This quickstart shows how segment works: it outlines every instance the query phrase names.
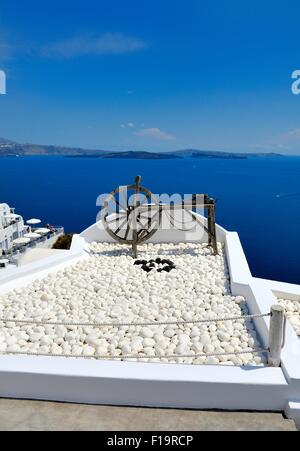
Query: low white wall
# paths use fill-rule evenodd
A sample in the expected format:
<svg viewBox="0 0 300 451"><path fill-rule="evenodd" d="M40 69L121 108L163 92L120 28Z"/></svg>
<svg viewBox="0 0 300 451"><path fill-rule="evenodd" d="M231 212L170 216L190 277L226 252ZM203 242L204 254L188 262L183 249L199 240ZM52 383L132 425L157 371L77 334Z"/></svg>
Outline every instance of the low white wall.
<svg viewBox="0 0 300 451"><path fill-rule="evenodd" d="M153 243L164 243L173 242L177 243L184 242L192 242L196 241L201 242L207 242L208 239L207 234L201 226L198 224L192 232L187 232L175 229L170 224L169 218L163 213L162 221L163 225L163 228L158 230L149 241ZM115 242L113 238L107 233L101 220L91 226L80 234L89 244L94 241L103 242ZM218 241L224 243L225 241L226 230L217 225L216 229ZM202 216L197 214L198 219L204 224L207 225L207 219ZM189 222L190 220L189 214L185 212L184 221ZM181 211L180 213L180 221L181 219Z"/></svg>
<svg viewBox="0 0 300 451"><path fill-rule="evenodd" d="M226 242L225 246L231 281L231 290L234 296L243 296L247 301L248 307L251 314L269 313L271 307L276 301L271 292L265 287L259 287L255 284L245 255L238 235L236 232L227 232L226 237ZM264 347L268 347L269 322L269 318L259 318L254 320L255 326Z"/></svg>
<svg viewBox="0 0 300 451"><path fill-rule="evenodd" d="M287 283L268 280L262 279L256 279L262 282L267 286L269 287L269 288L277 298L280 298L295 301L299 301L300 303L300 285L291 284Z"/></svg>
<svg viewBox="0 0 300 451"><path fill-rule="evenodd" d="M64 264L69 262L72 264L76 259L86 255L86 242L78 235L74 237L74 242L70 250L61 250L59 254L40 259L41 260L30 263L20 267L7 268L0 271L0 293L6 292L12 289L14 289L17 284L20 286L24 286L25 280L27 284L29 280L33 280L40 277L42 273L44 278L48 273L54 269L56 271Z"/></svg>
<svg viewBox="0 0 300 451"><path fill-rule="evenodd" d="M236 232L227 232L225 235L225 246L231 281L231 287L233 295L240 294L235 292L238 290L238 286L243 283L245 284L249 284L252 278L252 275L245 255L238 235Z"/></svg>
<svg viewBox="0 0 300 451"><path fill-rule="evenodd" d="M0 397L35 399L97 404L204 409L245 410L265 410L280 411L284 409L288 393L288 386L280 368L264 368L260 369L231 367L140 363L84 360L82 359L14 357L8 356L0 358Z"/></svg>
<svg viewBox="0 0 300 451"><path fill-rule="evenodd" d="M36 248L52 248L54 244L55 244L59 237L63 235L63 233L52 236L48 239L46 236L46 240L38 243L38 245L34 247ZM34 248L33 246L32 248Z"/></svg>
<svg viewBox="0 0 300 451"><path fill-rule="evenodd" d="M252 277L249 267L240 242L238 235L234 233L227 233L226 238L226 246L233 294L237 295L241 295L246 298L251 314L264 313L270 312L272 305L276 305L278 301L277 296L282 296L283 298L299 300L300 296L300 286L265 280ZM288 401L300 402L300 341L294 330L287 320L284 349L282 351L282 361L281 368L289 384L289 390L287 404L288 406ZM264 346L268 347L268 342L270 318L261 318L254 321L256 327Z"/></svg>

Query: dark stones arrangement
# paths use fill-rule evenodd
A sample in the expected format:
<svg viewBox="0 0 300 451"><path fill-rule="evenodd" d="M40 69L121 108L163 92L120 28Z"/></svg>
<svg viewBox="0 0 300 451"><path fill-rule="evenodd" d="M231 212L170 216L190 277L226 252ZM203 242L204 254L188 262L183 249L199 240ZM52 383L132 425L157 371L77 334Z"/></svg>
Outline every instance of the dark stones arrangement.
<svg viewBox="0 0 300 451"><path fill-rule="evenodd" d="M177 269L174 263L170 260L166 259L156 258L157 259L152 259L148 261L146 260L136 260L134 264L135 265L140 265L145 272L150 272L153 270L155 270L160 273L161 272L166 271L164 272L169 272L173 269Z"/></svg>

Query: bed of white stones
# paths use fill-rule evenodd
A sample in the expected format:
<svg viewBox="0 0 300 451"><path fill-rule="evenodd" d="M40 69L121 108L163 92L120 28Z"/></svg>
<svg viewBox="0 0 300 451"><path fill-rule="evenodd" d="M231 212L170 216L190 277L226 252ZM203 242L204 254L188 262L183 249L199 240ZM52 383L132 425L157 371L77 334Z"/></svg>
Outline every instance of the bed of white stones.
<svg viewBox="0 0 300 451"><path fill-rule="evenodd" d="M37 280L28 286L0 296L0 317L7 319L33 319L37 321L72 322L152 322L186 321L249 314L245 298L231 296L229 276L224 252L220 244L220 256L214 256L210 248L204 244L146 244L139 247L140 258L147 259L160 257L172 260L177 267L170 272L143 271L141 267L134 265L130 248L119 244L91 243L91 254L89 258L41 280ZM144 361L150 362L237 365L261 365L265 363L264 356L250 353L218 357L197 357L196 354L248 351L261 346L252 321L241 320L195 325L191 324L143 327L138 326L118 327L113 326L98 328L94 327L22 325L0 322L0 352L21 352L84 356L105 355L115 357L132 354L142 356ZM176 359L163 358L173 354L178 355ZM189 359L183 355L192 355Z"/></svg>
<svg viewBox="0 0 300 451"><path fill-rule="evenodd" d="M297 335L300 336L300 301L296 301L284 299L278 299L279 304L283 306L285 310L286 317L290 322L294 329Z"/></svg>

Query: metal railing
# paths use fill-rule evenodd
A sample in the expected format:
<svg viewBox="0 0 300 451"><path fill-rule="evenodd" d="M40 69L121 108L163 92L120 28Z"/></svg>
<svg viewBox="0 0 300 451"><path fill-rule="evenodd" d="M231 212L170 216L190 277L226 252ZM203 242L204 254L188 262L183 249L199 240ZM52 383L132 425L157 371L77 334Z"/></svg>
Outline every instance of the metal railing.
<svg viewBox="0 0 300 451"><path fill-rule="evenodd" d="M9 259L13 259L18 253L22 253L26 251L29 247L30 248L34 247L40 243L44 242L64 232L64 227L60 226L58 227L53 227L53 231L49 229L48 233L43 235L39 238L34 239L28 243L26 244L22 244L17 246L13 246L15 247L9 251L5 251L3 255ZM33 233L35 229L32 229Z"/></svg>
<svg viewBox="0 0 300 451"><path fill-rule="evenodd" d="M21 222L21 217L19 218L17 218L13 220L7 221L5 223L3 227L3 229L6 229Z"/></svg>

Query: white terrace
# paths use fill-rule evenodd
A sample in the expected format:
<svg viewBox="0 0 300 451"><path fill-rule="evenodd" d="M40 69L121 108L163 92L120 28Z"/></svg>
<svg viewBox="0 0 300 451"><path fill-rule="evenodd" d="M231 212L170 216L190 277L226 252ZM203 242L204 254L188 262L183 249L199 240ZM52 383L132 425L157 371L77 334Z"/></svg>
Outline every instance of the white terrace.
<svg viewBox="0 0 300 451"><path fill-rule="evenodd" d="M270 326L269 312L278 299L300 300L300 287L252 278L237 232L229 232L217 225L216 230L219 253L216 257L207 245L208 235L200 232L200 223L206 224L205 218L198 215L198 233L192 237L186 230L158 230L139 250L138 258L147 261L154 260L156 267L148 272L134 262L127 247L116 244L101 221L73 238L72 248L15 270L14 274L2 275L0 290L0 315L2 320L0 334L0 393L2 397L52 400L102 404L193 408L206 409L284 411L300 424L300 353L299 340L292 326L287 322L284 347L281 354L281 367L268 366ZM169 271L157 271L164 267L156 258L171 260L174 268Z"/></svg>
<svg viewBox="0 0 300 451"><path fill-rule="evenodd" d="M25 224L22 216L15 213L15 209L4 203L0 204L0 279L6 279L11 274L13 278L17 267L19 268L30 261L38 259L42 255L46 256L55 253L51 249L57 240L64 232L64 228L60 226L59 227L49 226L41 228L40 226L35 228L31 227L41 224L41 220L37 219L28 220Z"/></svg>

